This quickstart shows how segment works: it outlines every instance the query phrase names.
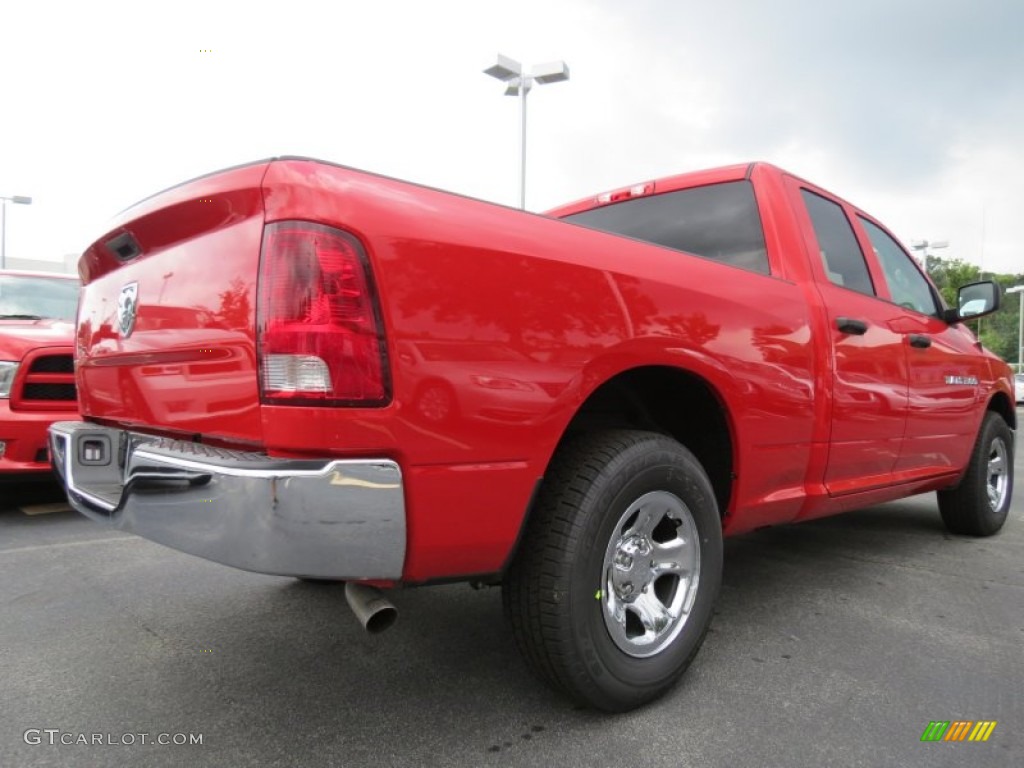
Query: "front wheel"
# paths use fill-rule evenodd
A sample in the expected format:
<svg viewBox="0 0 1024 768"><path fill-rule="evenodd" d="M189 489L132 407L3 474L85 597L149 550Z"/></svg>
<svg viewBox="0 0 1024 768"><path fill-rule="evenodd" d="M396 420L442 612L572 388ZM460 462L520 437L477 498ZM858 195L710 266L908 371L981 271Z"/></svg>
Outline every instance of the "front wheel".
<svg viewBox="0 0 1024 768"><path fill-rule="evenodd" d="M527 662L540 677L579 702L608 711L624 711L644 704L663 694L677 681L697 652L706 634L721 580L722 560L721 522L711 484L694 455L676 441L657 433L619 430L581 436L564 446L554 459L514 561L506 576L502 597L516 640Z"/></svg>
<svg viewBox="0 0 1024 768"><path fill-rule="evenodd" d="M948 530L953 533L976 536L991 536L1001 529L1008 515L1013 489L1014 448L1013 433L1002 417L990 411L985 414L967 469L957 488L937 492L940 514Z"/></svg>

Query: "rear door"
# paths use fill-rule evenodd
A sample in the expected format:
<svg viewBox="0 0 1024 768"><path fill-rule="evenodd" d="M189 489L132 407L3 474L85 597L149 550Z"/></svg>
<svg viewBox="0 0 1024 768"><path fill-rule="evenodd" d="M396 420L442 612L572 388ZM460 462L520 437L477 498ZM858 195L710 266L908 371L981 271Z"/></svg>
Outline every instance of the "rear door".
<svg viewBox="0 0 1024 768"><path fill-rule="evenodd" d="M865 233L884 277L887 299L898 312L892 328L903 336L909 376L908 389L908 417L903 445L894 469L894 481L898 482L955 471L965 465L974 442L983 408L979 402L985 391L979 384L986 379L987 366L970 333L960 325L951 326L940 319L941 307L934 290L912 258L879 224L859 213L855 220Z"/></svg>
<svg viewBox="0 0 1024 768"><path fill-rule="evenodd" d="M891 484L894 467L900 455L907 418L909 377L903 337L893 326L904 311L879 297L879 275L871 270L852 222L854 210L821 190L793 177L787 177L788 190L811 257L811 267L827 314L829 331L831 391L831 433L824 482L829 493L836 496Z"/></svg>

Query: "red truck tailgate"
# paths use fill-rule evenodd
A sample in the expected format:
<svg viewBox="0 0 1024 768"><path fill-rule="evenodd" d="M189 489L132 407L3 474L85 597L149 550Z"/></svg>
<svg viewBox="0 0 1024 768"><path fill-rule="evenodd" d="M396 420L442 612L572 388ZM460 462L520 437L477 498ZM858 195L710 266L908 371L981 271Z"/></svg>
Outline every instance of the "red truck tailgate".
<svg viewBox="0 0 1024 768"><path fill-rule="evenodd" d="M82 413L87 417L125 426L158 424L161 430L189 435L214 433L220 438L248 443L261 441L255 334L256 288L264 215L261 182L269 162L261 162L202 177L152 196L122 213L112 229L86 250L79 265L83 283L77 339L77 371Z"/></svg>

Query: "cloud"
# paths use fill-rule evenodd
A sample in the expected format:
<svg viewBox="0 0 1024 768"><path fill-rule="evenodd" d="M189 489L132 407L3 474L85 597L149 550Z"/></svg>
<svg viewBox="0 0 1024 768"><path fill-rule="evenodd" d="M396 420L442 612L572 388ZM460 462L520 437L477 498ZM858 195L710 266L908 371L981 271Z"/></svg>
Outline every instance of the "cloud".
<svg viewBox="0 0 1024 768"><path fill-rule="evenodd" d="M421 2L182 2L167 6L99 1L62 7L62 24L53 24L49 5L24 3L13 5L0 32L0 65L6 74L0 130L0 194L34 194L34 206L9 212L8 253L38 258L81 249L100 233L107 217L144 195L215 168L281 153L307 154L508 204L517 201L519 106L481 72L499 51L528 63L564 58L572 70L570 82L536 88L529 96L529 205L534 211L632 182L712 165L764 158L797 172L865 207L905 238L951 239L951 252L978 261L981 210L986 207L985 260L1004 271L1024 271L1014 243L1016 216L1024 197L1010 170L1024 152L1024 49L1017 40L1024 25L1024 7L1015 2L860 2L854 5L791 0L731 2L525 0L514 7L464 0Z"/></svg>

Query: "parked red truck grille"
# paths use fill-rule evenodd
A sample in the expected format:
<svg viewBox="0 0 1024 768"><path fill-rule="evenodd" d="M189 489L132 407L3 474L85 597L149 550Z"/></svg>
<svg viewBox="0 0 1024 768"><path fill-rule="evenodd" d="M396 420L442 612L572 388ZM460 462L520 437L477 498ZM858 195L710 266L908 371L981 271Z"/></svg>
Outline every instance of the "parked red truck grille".
<svg viewBox="0 0 1024 768"><path fill-rule="evenodd" d="M77 394L73 370L73 356L69 354L40 354L26 362L26 371L21 375L15 385L11 400L12 408L16 410L49 410L57 408L64 409L75 406L77 402Z"/></svg>
<svg viewBox="0 0 1024 768"><path fill-rule="evenodd" d="M51 355L42 355L35 358L30 367L29 373L58 373L73 374L74 369L73 364L73 356L69 354Z"/></svg>
<svg viewBox="0 0 1024 768"><path fill-rule="evenodd" d="M75 401L77 397L76 389L73 383L64 384L58 383L26 383L22 392L22 400L58 401Z"/></svg>

